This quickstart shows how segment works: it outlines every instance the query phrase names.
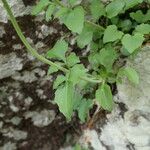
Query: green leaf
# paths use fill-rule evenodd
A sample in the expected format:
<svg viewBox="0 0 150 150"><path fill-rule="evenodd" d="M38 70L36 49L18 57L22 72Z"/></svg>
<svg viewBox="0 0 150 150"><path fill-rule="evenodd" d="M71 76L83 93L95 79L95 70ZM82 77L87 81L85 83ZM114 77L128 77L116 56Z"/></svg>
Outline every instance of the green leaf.
<svg viewBox="0 0 150 150"><path fill-rule="evenodd" d="M74 52L72 52L67 58L67 64L70 68L71 67L80 62L79 57L78 58Z"/></svg>
<svg viewBox="0 0 150 150"><path fill-rule="evenodd" d="M55 9L55 5L54 4L50 4L52 5L49 5L48 9L46 11L46 20L47 22L52 19L51 18L51 17Z"/></svg>
<svg viewBox="0 0 150 150"><path fill-rule="evenodd" d="M62 21L67 15L69 11L70 10L66 7L63 7L59 8L59 10L55 13L54 17L57 18L58 18Z"/></svg>
<svg viewBox="0 0 150 150"><path fill-rule="evenodd" d="M73 6L74 5L77 3L77 0L68 0L69 4Z"/></svg>
<svg viewBox="0 0 150 150"><path fill-rule="evenodd" d="M120 20L118 26L120 28L122 28L122 31L128 31L129 32L132 27L132 23L131 20L127 19L125 20Z"/></svg>
<svg viewBox="0 0 150 150"><path fill-rule="evenodd" d="M123 32L117 30L117 26L115 25L110 25L105 29L104 34L103 41L104 43L113 42L122 38L123 34Z"/></svg>
<svg viewBox="0 0 150 150"><path fill-rule="evenodd" d="M73 32L78 33L80 34L82 31L84 24L84 8L83 10L82 6L77 6L77 7L73 9L70 13L69 12L66 18L65 18L63 22L68 28L69 29Z"/></svg>
<svg viewBox="0 0 150 150"><path fill-rule="evenodd" d="M73 150L82 150L80 145L78 144L75 145Z"/></svg>
<svg viewBox="0 0 150 150"><path fill-rule="evenodd" d="M124 5L125 7L125 2L122 0L115 0L113 1L106 6L106 11L108 18L111 18L116 16L121 12L122 12Z"/></svg>
<svg viewBox="0 0 150 150"><path fill-rule="evenodd" d="M49 75L58 71L58 70L59 69L54 66L50 66L47 73Z"/></svg>
<svg viewBox="0 0 150 150"><path fill-rule="evenodd" d="M116 49L111 48L113 47L110 47L106 48L102 48L104 49L100 50L99 55L99 60L100 64L101 64L108 70L106 71L111 71L112 70L112 66L114 62L117 58L117 54L115 50Z"/></svg>
<svg viewBox="0 0 150 150"><path fill-rule="evenodd" d="M138 11L130 13L130 17L136 21L136 22L140 23L144 23L150 20L150 10L148 10L146 14L142 14L144 13L140 10L138 10Z"/></svg>
<svg viewBox="0 0 150 150"><path fill-rule="evenodd" d="M118 76L125 76L129 79L128 80L135 84L139 84L139 76L137 72L132 68L131 67L127 67L125 68L121 68L118 73Z"/></svg>
<svg viewBox="0 0 150 150"><path fill-rule="evenodd" d="M143 34L149 34L150 32L150 25L148 24L141 24L139 25L135 28L136 33L137 32Z"/></svg>
<svg viewBox="0 0 150 150"><path fill-rule="evenodd" d="M91 13L94 20L96 20L100 18L100 17L105 15L105 8L103 4L103 3L98 0L93 0L90 7Z"/></svg>
<svg viewBox="0 0 150 150"><path fill-rule="evenodd" d="M59 85L60 86L66 79L67 78L63 75L58 75L55 81L54 80L53 89L57 89Z"/></svg>
<svg viewBox="0 0 150 150"><path fill-rule="evenodd" d="M103 85L99 87L99 88L96 92L96 99L99 103L102 108L109 111L112 111L113 107L114 102L113 104L113 98L112 93L110 88L107 84L103 84Z"/></svg>
<svg viewBox="0 0 150 150"><path fill-rule="evenodd" d="M99 60L99 53L91 53L88 57L88 59L93 70L99 71L98 70L100 69L98 67L100 63Z"/></svg>
<svg viewBox="0 0 150 150"><path fill-rule="evenodd" d="M136 34L132 36L128 34L125 34L123 38L122 39L122 43L125 48L126 49L127 49L130 54L132 53L141 46L144 40L144 38L142 34L138 33L136 33Z"/></svg>
<svg viewBox="0 0 150 150"><path fill-rule="evenodd" d="M52 49L47 52L47 57L50 58L57 58L63 60L65 62L66 61L65 54L68 49L68 44L64 41L66 40L58 40Z"/></svg>
<svg viewBox="0 0 150 150"><path fill-rule="evenodd" d="M143 2L143 0L124 0L125 2L125 10L126 10L135 6L138 5L138 4Z"/></svg>
<svg viewBox="0 0 150 150"><path fill-rule="evenodd" d="M67 80L65 86L61 86L56 90L55 94L55 98L54 100L59 107L60 112L62 112L67 119L68 120L70 121L73 113L74 99L74 88L72 83L68 81Z"/></svg>
<svg viewBox="0 0 150 150"><path fill-rule="evenodd" d="M80 48L83 48L91 42L93 37L93 32L92 28L85 24L85 25L80 35L78 35L77 39L77 43Z"/></svg>
<svg viewBox="0 0 150 150"><path fill-rule="evenodd" d="M37 5L33 7L32 11L32 15L37 15L45 9L49 4L49 0L40 0Z"/></svg>
<svg viewBox="0 0 150 150"><path fill-rule="evenodd" d="M74 85L75 85L80 82L81 79L80 78L86 75L87 70L86 69L82 64L77 64L71 68L70 71L70 80L73 84Z"/></svg>
<svg viewBox="0 0 150 150"><path fill-rule="evenodd" d="M79 106L77 110L78 110L78 115L81 121L84 122L85 122L89 112L89 110L92 106L93 104L92 100L90 100L82 99Z"/></svg>

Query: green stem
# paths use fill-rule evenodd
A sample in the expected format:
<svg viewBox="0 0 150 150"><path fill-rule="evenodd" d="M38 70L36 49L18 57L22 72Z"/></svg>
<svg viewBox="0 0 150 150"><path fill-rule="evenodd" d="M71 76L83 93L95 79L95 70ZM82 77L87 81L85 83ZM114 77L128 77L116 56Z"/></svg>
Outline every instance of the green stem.
<svg viewBox="0 0 150 150"><path fill-rule="evenodd" d="M29 52L35 57L44 63L48 64L49 65L55 66L56 67L64 72L68 72L69 71L65 68L60 66L61 65L56 64L42 56L43 55L38 54L36 50L31 47L31 46L26 39L21 30L11 10L6 0L2 0L2 1L7 12L13 25L13 26L15 29L18 35L23 43L26 47L28 52Z"/></svg>
<svg viewBox="0 0 150 150"><path fill-rule="evenodd" d="M14 28L16 31L21 40L26 47L28 52L29 52L35 57L42 62L55 67L64 72L67 73L69 72L69 70L47 59L41 55L39 54L38 53L35 49L33 49L26 39L21 30L11 10L11 9L8 4L6 0L2 0L4 7L6 10L9 16ZM101 81L102 80L98 80L86 77L81 77L81 79L89 82L96 83L100 83Z"/></svg>
<svg viewBox="0 0 150 150"><path fill-rule="evenodd" d="M87 77L81 77L82 80L87 81L93 83L102 83L102 80L94 79Z"/></svg>
<svg viewBox="0 0 150 150"><path fill-rule="evenodd" d="M93 26L93 27L98 29L99 30L100 30L104 31L105 29L105 28L101 26L90 21L85 21L85 23L91 25L89 26Z"/></svg>
<svg viewBox="0 0 150 150"><path fill-rule="evenodd" d="M64 7L66 6L58 0L54 0L59 6Z"/></svg>

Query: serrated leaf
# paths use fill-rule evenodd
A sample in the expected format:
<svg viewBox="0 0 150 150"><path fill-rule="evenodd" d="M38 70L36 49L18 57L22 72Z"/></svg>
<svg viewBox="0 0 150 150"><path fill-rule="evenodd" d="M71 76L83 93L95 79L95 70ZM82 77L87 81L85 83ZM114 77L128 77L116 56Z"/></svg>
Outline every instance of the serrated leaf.
<svg viewBox="0 0 150 150"><path fill-rule="evenodd" d="M65 62L66 61L65 54L68 49L68 45L65 40L58 40L52 49L47 52L47 57L50 58L57 58L63 60Z"/></svg>
<svg viewBox="0 0 150 150"><path fill-rule="evenodd" d="M121 68L118 73L118 77L126 76L128 79L130 81L135 84L139 84L139 76L137 72L136 73L136 69L135 71L134 69L130 67L125 67L127 68Z"/></svg>
<svg viewBox="0 0 150 150"><path fill-rule="evenodd" d="M124 6L125 6L125 2L122 0L115 0L113 1L106 6L106 11L108 18L111 18L116 16L122 11Z"/></svg>
<svg viewBox="0 0 150 150"><path fill-rule="evenodd" d="M123 34L123 32L117 30L117 26L115 25L111 25L109 26L105 29L104 34L103 41L104 43L113 42L122 38Z"/></svg>
<svg viewBox="0 0 150 150"><path fill-rule="evenodd" d="M102 108L109 111L112 111L113 107L114 102L113 104L113 98L112 93L110 88L107 84L103 84L103 85L99 87L99 88L96 92L96 99L99 103Z"/></svg>
<svg viewBox="0 0 150 150"><path fill-rule="evenodd" d="M126 10L135 6L138 5L138 4L143 2L143 0L124 0L125 2L125 10Z"/></svg>
<svg viewBox="0 0 150 150"><path fill-rule="evenodd" d="M139 25L135 28L136 33L137 32L143 34L149 34L150 32L150 25L148 24L141 24Z"/></svg>
<svg viewBox="0 0 150 150"><path fill-rule="evenodd" d="M71 67L80 62L79 57L78 58L74 52L72 52L67 58L67 64L70 68Z"/></svg>
<svg viewBox="0 0 150 150"><path fill-rule="evenodd" d="M65 86L61 86L56 90L55 94L55 98L54 100L59 107L60 112L62 112L67 119L67 120L71 120L72 114L73 114L74 98L74 87L72 83L68 81L67 80Z"/></svg>
<svg viewBox="0 0 150 150"><path fill-rule="evenodd" d="M51 18L51 17L55 9L55 5L54 4L50 4L52 5L49 5L47 10L46 11L46 20L47 22L52 19Z"/></svg>
<svg viewBox="0 0 150 150"><path fill-rule="evenodd" d="M78 6L76 7L71 11L67 15L63 22L68 28L69 29L73 32L78 33L80 34L82 31L84 24L84 8L83 10L82 6Z"/></svg>
<svg viewBox="0 0 150 150"><path fill-rule="evenodd" d="M38 5L34 6L31 13L33 14L31 15L37 15L45 9L49 4L49 0L41 0L36 4Z"/></svg>
<svg viewBox="0 0 150 150"><path fill-rule="evenodd" d="M148 10L146 14L142 14L144 13L140 10L138 10L138 11L130 13L130 17L136 21L136 22L140 23L144 23L150 20L150 10Z"/></svg>
<svg viewBox="0 0 150 150"><path fill-rule="evenodd" d="M85 122L89 112L90 107L91 108L93 103L92 100L90 100L82 99L79 106L77 110L78 110L78 115L81 121L84 122Z"/></svg>
<svg viewBox="0 0 150 150"><path fill-rule="evenodd" d="M126 49L127 49L130 54L132 53L141 46L144 40L144 38L142 34L138 33L136 33L136 34L132 36L128 34L125 34L123 38L122 39L122 43L125 48Z"/></svg>
<svg viewBox="0 0 150 150"><path fill-rule="evenodd" d="M54 82L53 87L53 89L57 89L59 85L60 86L66 79L67 78L63 75L58 75Z"/></svg>
<svg viewBox="0 0 150 150"><path fill-rule="evenodd" d="M100 50L99 55L99 63L104 66L107 70L107 71L111 71L112 70L112 66L114 62L117 58L117 54L115 50L116 49L111 48L113 47L109 47L107 48L102 48L104 49Z"/></svg>
<svg viewBox="0 0 150 150"><path fill-rule="evenodd" d="M93 36L93 32L92 28L85 24L85 25L80 35L78 35L77 39L77 43L80 48L83 48L92 41Z"/></svg>
<svg viewBox="0 0 150 150"><path fill-rule="evenodd" d="M70 80L73 84L74 85L75 85L80 82L81 79L80 78L86 75L87 70L86 69L82 64L77 64L71 68L70 71Z"/></svg>
<svg viewBox="0 0 150 150"><path fill-rule="evenodd" d="M101 16L105 15L105 8L103 4L103 3L98 0L93 0L90 6L91 13L94 20L96 20L100 18Z"/></svg>

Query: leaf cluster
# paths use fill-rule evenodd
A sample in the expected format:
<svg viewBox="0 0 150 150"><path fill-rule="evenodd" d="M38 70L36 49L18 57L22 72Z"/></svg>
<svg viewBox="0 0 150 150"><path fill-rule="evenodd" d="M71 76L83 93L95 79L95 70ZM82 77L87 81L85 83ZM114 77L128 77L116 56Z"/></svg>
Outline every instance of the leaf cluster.
<svg viewBox="0 0 150 150"><path fill-rule="evenodd" d="M99 0L91 0L86 3L76 0L68 0L66 4L58 0L40 0L33 9L32 14L37 15L42 12L45 12L45 17L46 21L51 21L57 18L62 23L75 35L76 44L83 52L88 46L90 50L86 57L89 64L88 69L83 65L82 56L77 56L76 51L69 51L69 45L65 37L63 37L57 41L53 48L49 49L46 55L48 59L52 59L55 63L67 68L66 72L62 74L58 73L53 85L53 89L55 90L55 99L54 99L60 110L69 121L75 112L73 111L77 111L79 117L82 122L86 121L89 111L95 103L107 111L111 111L114 105L112 91L110 85L115 84L116 82L120 83L124 75L133 83L138 84L139 82L139 77L136 71L129 66L125 66L121 67L118 65L118 61L123 58L130 57L135 54L146 40L145 36L150 34L150 18L149 1L139 0L115 0L107 4L106 4ZM49 66L48 75L58 72L59 69L55 66ZM142 5L146 3L147 8L143 10ZM89 95L87 99L87 94Z"/></svg>

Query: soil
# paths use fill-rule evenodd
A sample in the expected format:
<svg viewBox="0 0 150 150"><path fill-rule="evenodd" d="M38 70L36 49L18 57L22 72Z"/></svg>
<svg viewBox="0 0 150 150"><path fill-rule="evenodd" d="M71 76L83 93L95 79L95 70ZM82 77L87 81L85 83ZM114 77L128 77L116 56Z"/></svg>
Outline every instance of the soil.
<svg viewBox="0 0 150 150"><path fill-rule="evenodd" d="M25 83L22 81L16 81L10 77L0 80L0 88L6 88L5 92L4 91L0 91L6 93L1 97L1 101L5 101L6 104L0 108L0 113L6 115L2 118L0 120L4 123L3 128L7 129L11 127L15 129L27 132L28 134L27 138L24 140L15 141L13 138L3 136L2 132L0 135L0 147L5 145L4 144L8 142L16 143L17 150L57 150L62 147L68 144L68 143L74 145L75 143L75 138L81 135L81 129L82 125L80 124L79 120L75 115L71 122L68 123L63 115L59 111L57 106L48 101L53 100L54 96L54 92L52 89L52 82L48 80L41 85L42 80L37 73L36 77L40 79L31 83ZM52 22L48 23L44 22L40 23L34 21L34 17L28 16L22 17L17 19L22 30L23 30L26 37L30 37L33 41L33 45L39 41L43 42L47 46L38 52L44 52L48 47L52 47L57 40L57 39L61 37L60 32L68 32L68 30L62 26L57 23L57 21ZM23 55L27 53L23 45L16 34L10 22L7 24L0 24L4 26L6 33L0 40L4 43L4 47L0 47L0 54L6 55L15 51L12 47L15 44L21 44L24 48L21 50L15 50L17 56L24 59L23 62L23 69L19 72L20 74L26 70L31 71L35 68L32 62L28 60L26 56ZM49 110L53 110L56 114L55 118L52 123L47 126L41 128L34 126L32 120L24 118L24 113L31 111L43 110L44 109ZM56 28L58 32L56 34L50 35L43 39L37 38L36 33L39 29L39 28L43 24L48 26L52 26ZM13 125L5 120L10 120L13 116L22 118L20 125ZM14 105L19 108L19 112L14 112L10 109L9 104L10 104L9 99L10 96L12 96ZM36 94L36 89L40 88L44 91L43 95L45 95L47 99L42 99ZM28 97L32 98L32 102L29 106L25 106L23 98L24 99ZM42 70L47 71L49 66L42 64L40 67ZM23 95L24 96L20 98L16 93ZM15 87L14 84L19 84L19 87Z"/></svg>

